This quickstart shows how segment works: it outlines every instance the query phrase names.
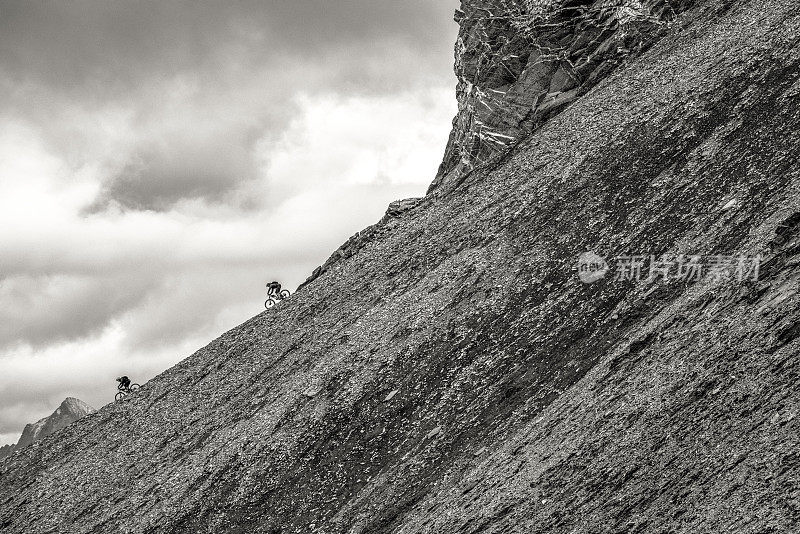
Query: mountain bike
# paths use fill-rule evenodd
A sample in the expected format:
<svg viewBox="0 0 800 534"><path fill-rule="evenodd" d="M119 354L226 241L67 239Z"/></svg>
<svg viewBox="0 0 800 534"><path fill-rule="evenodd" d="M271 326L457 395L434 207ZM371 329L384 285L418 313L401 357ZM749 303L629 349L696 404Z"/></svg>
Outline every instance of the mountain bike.
<svg viewBox="0 0 800 534"><path fill-rule="evenodd" d="M291 292L285 289L281 291L279 295L274 295L270 296L265 302L265 308L269 309L274 306L278 302L285 299L289 297Z"/></svg>
<svg viewBox="0 0 800 534"><path fill-rule="evenodd" d="M125 388L118 388L119 392L115 396L115 401L120 401L129 395L135 392L140 389L140 385L133 382L129 387Z"/></svg>

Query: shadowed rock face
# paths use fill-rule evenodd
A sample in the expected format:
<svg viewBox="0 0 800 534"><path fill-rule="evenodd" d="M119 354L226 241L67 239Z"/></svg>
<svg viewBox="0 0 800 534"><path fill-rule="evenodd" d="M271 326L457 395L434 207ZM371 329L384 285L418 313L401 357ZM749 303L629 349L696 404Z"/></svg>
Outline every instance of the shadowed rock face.
<svg viewBox="0 0 800 534"><path fill-rule="evenodd" d="M27 424L24 429L20 438L16 445L8 445L0 448L0 459L23 447L25 447L55 432L80 419L86 415L96 410L78 399L67 397L61 404L51 415L40 420L35 423Z"/></svg>
<svg viewBox="0 0 800 534"><path fill-rule="evenodd" d="M12 533L79 532L185 533L380 533L797 532L800 387L800 172L796 155L800 140L800 21L797 1L745 1L725 3L700 1L679 16L669 31L492 163L382 221L371 235L290 298L217 339L126 398L0 462L0 531ZM759 279L740 282L729 277L606 279L583 285L576 274L578 256L589 249L608 260L623 255L763 255Z"/></svg>
<svg viewBox="0 0 800 534"><path fill-rule="evenodd" d="M481 165L491 165L495 159L593 87L624 62L640 54L674 27L678 15L692 4L690 0L462 0L462 8L455 14L461 28L455 50L455 68L458 79L457 94L459 109L441 166L429 192L444 184L456 184L465 175Z"/></svg>

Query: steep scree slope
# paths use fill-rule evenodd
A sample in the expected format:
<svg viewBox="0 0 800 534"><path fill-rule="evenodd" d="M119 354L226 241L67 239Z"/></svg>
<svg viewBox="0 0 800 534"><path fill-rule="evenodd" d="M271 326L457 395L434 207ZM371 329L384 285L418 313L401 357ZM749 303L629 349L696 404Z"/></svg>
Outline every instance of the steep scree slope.
<svg viewBox="0 0 800 534"><path fill-rule="evenodd" d="M0 531L12 533L79 532L438 533L797 532L800 513L797 350L800 345L800 174L797 159L800 136L800 17L796 0L701 2L681 16L673 30L546 123L494 167L470 174L457 189L429 196L413 209L384 222L357 252L337 262L289 300L234 329L144 386L138 395L102 410L0 462ZM604 253L764 254L759 282L720 280L581 283L572 270L579 252L589 249Z"/></svg>

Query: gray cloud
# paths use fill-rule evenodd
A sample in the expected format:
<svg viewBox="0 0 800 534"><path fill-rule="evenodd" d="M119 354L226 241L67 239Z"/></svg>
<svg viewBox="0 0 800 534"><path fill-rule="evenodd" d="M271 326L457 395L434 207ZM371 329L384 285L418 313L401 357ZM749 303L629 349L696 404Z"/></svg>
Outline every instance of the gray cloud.
<svg viewBox="0 0 800 534"><path fill-rule="evenodd" d="M443 24L449 24L455 2L372 0L287 0L231 2L174 0L168 1L74 0L66 2L32 2L25 0L9 0L0 6L0 46L4 51L3 64L18 76L43 81L66 90L87 85L104 92L140 82L143 74L163 75L202 67L215 70L232 61L253 65L268 62L277 56L286 56L312 63L315 56L346 47L366 49L381 41L391 41L416 50L424 57L437 55L442 46L453 45L443 39Z"/></svg>
<svg viewBox="0 0 800 534"><path fill-rule="evenodd" d="M36 277L17 277L4 280L0 289L0 299L4 305L0 309L0 349L23 342L34 347L39 347L61 341L84 337L99 332L114 317L140 303L155 285L153 280L141 275L135 276L129 273L123 276L100 276L88 277L54 276L42 278Z"/></svg>
<svg viewBox="0 0 800 534"><path fill-rule="evenodd" d="M332 1L328 0L237 2L156 1L134 2L112 1L31 2L23 0L6 2L0 8L0 74L12 81L0 95L14 104L14 112L37 121L62 151L73 151L93 142L90 133L74 129L74 115L62 111L80 106L101 110L114 105L131 111L135 118L124 126L130 130L128 143L115 153L117 169L106 180L99 197L86 209L91 214L114 204L133 210L167 210L181 199L201 199L216 203L235 200L246 205L258 202L232 194L260 173L253 151L254 139L278 135L291 117L296 93L390 94L414 84L451 79L450 62L454 26L450 17L456 2L373 0ZM197 135L197 117L205 115L203 130Z"/></svg>
<svg viewBox="0 0 800 534"><path fill-rule="evenodd" d="M437 169L428 152L437 141L443 149L447 133L433 137L418 129L446 130L451 116L442 117L442 88L456 85L452 72L452 47L457 28L451 17L458 0L395 0L169 1L73 0L58 2L3 0L0 7L0 157L4 162L0 209L0 327L0 435L17 435L24 425L48 414L69 394L98 407L113 397L113 377L128 373L142 382L263 308L263 283L270 277L294 288L348 236L379 218L389 201L422 193ZM426 168L404 159L406 149L424 160ZM401 130L402 138L381 135Z"/></svg>
<svg viewBox="0 0 800 534"><path fill-rule="evenodd" d="M212 134L203 138L189 137L192 133L187 131L187 136L171 140L169 147L161 145L144 143L131 154L130 161L117 173L111 176L98 200L87 209L87 213L96 213L106 208L113 201L128 209L165 211L181 199L203 198L213 202L223 202L227 193L239 187L242 183L256 179L258 175L258 164L254 159L252 151L254 140L247 140L241 131L227 137L223 132L216 132L218 138Z"/></svg>

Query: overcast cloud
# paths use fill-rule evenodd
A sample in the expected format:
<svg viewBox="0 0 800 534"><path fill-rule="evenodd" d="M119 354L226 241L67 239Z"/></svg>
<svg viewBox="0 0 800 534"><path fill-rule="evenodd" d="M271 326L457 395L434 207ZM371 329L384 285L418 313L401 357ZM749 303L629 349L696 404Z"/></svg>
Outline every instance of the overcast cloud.
<svg viewBox="0 0 800 534"><path fill-rule="evenodd" d="M0 0L0 444L17 440L24 425L51 413L66 396L75 396L97 407L113 399L115 377L125 373L143 383L230 328L261 311L265 282L274 278L293 289L348 236L379 219L391 200L424 194L439 164L455 110L452 50L457 28L451 17L458 0L294 0L241 2L68 0L58 2Z"/></svg>

